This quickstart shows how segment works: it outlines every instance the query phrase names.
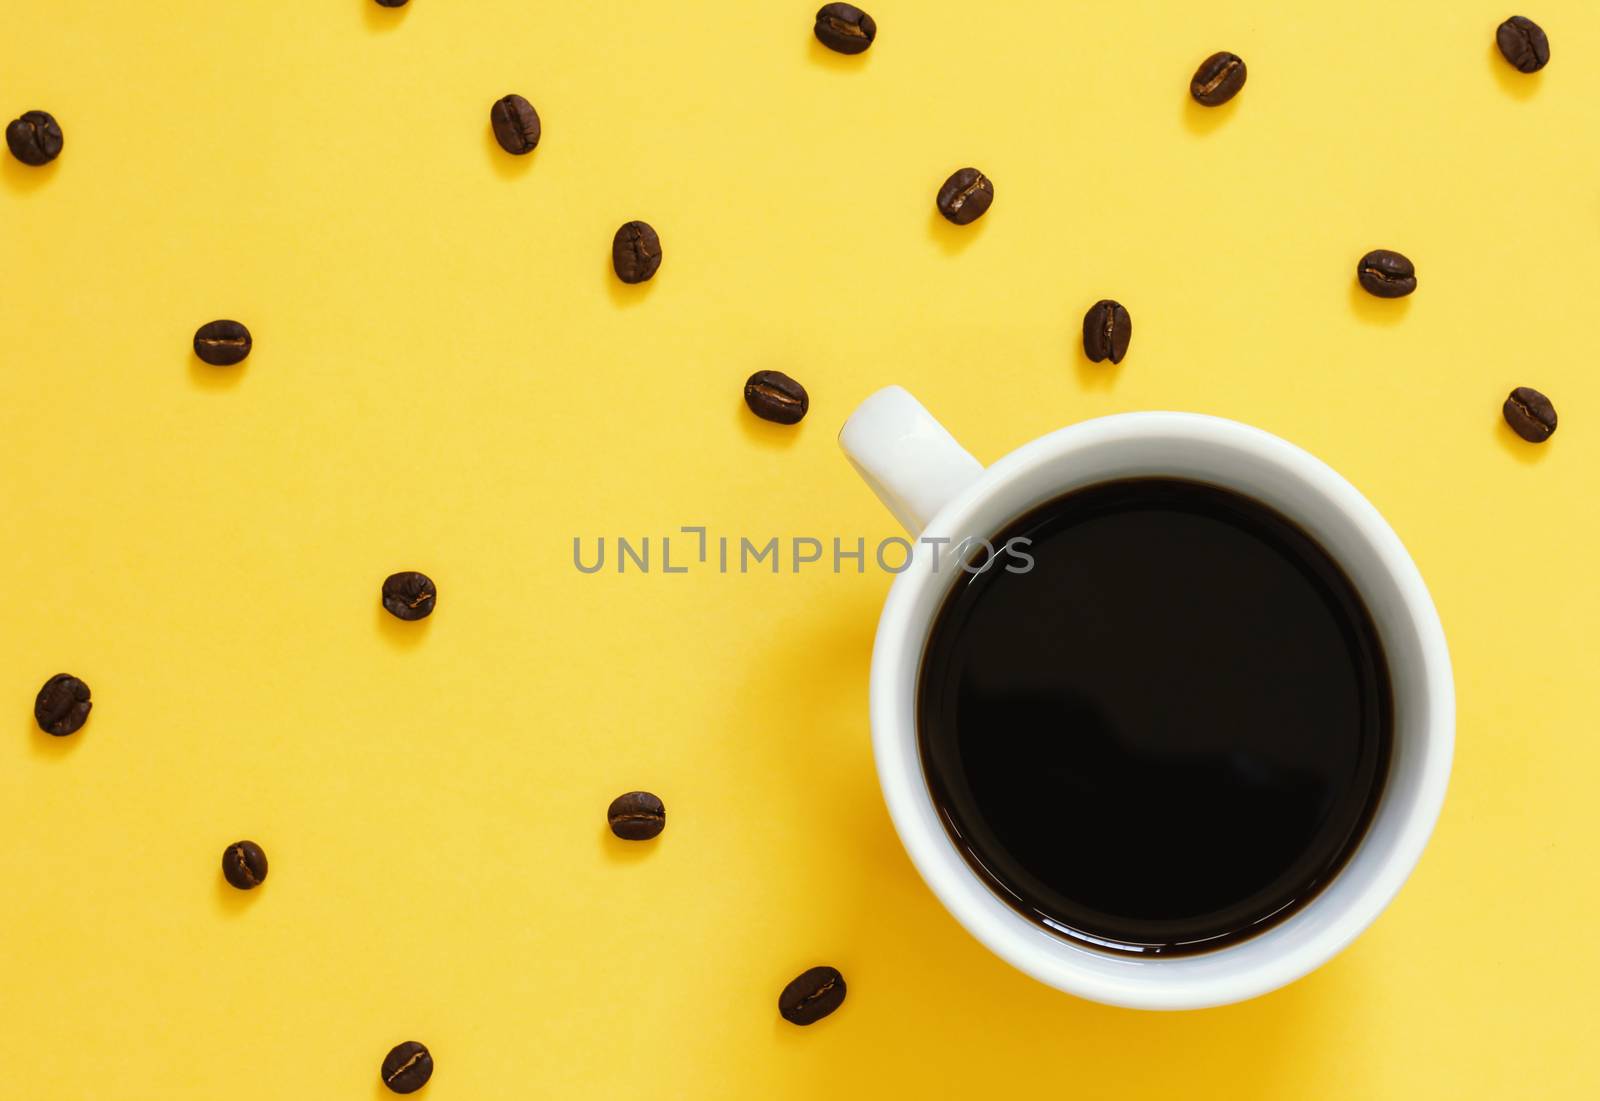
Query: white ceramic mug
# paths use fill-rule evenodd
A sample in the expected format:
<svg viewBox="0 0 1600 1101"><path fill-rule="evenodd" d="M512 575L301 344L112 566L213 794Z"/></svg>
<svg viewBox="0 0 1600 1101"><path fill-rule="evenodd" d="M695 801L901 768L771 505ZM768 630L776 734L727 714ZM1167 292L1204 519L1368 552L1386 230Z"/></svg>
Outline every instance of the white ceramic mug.
<svg viewBox="0 0 1600 1101"><path fill-rule="evenodd" d="M839 434L842 450L916 541L910 564L892 585L878 625L871 672L870 711L877 768L890 816L915 866L947 910L996 955L1048 985L1099 1002L1150 1009L1200 1008L1247 999L1293 982L1332 958L1366 928L1390 902L1419 859L1440 812L1450 771L1454 737L1454 687L1445 637L1425 584L1400 540L1372 505L1340 475L1312 455L1269 433L1229 420L1181 412L1139 412L1089 420L1042 436L984 469L906 390L892 386L867 398ZM1348 573L1373 617L1387 657L1394 699L1392 756L1385 787L1365 836L1334 880L1291 916L1250 938L1195 956L1139 958L1100 952L1051 934L1001 901L969 867L940 822L921 768L916 727L917 682L931 623L960 570L949 568L949 547L965 539L993 536L1021 514L1072 489L1113 479L1154 475L1177 476L1227 487L1273 507L1312 534ZM947 562L934 569L932 555L941 549Z"/></svg>

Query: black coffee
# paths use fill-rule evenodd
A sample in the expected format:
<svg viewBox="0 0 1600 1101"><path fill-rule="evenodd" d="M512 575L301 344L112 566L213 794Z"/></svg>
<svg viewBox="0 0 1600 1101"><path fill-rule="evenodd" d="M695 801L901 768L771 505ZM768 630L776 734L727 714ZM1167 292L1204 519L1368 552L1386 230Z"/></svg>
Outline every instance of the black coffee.
<svg viewBox="0 0 1600 1101"><path fill-rule="evenodd" d="M989 541L997 548L1025 536L1032 567L1015 553L995 555L988 570L959 578L934 624L923 658L918 701L919 746L935 804L972 868L1007 902L1034 921L1088 944L1127 952L1173 954L1211 949L1252 934L1295 910L1329 881L1361 839L1384 784L1391 743L1391 690L1381 644L1366 608L1342 570L1314 540L1276 511L1233 492L1183 480L1148 478L1107 483L1075 492L1026 514Z"/></svg>

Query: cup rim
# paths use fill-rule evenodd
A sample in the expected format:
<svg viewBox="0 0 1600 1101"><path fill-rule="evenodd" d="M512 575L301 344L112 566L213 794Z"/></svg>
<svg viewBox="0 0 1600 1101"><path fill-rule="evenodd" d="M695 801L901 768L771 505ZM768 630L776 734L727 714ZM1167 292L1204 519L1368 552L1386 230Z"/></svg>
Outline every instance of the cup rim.
<svg viewBox="0 0 1600 1101"><path fill-rule="evenodd" d="M914 866L944 907L980 942L1019 970L1052 987L1103 1003L1145 1009L1199 1008L1244 1000L1284 986L1326 963L1365 930L1388 905L1418 862L1441 812L1454 752L1454 685L1447 645L1434 603L1409 553L1379 511L1335 470L1303 449L1259 428L1207 414L1162 411L1115 414L1073 424L1027 442L992 465L940 509L922 534L935 537L961 533L965 522L995 494L1030 471L1114 441L1164 439L1221 445L1282 469L1338 510L1375 552L1402 598L1406 620L1415 628L1428 707L1417 793L1401 810L1401 825L1371 882L1340 915L1285 952L1247 956L1246 950L1271 932L1197 956L1127 959L1125 967L1105 968L1106 957L1052 935L998 900L970 867L943 830L922 770L915 726L915 672L905 685L906 651L912 648L914 670L942 595L921 612L916 609L928 586L944 583L928 563L928 545L917 540L910 563L890 587L876 633L870 679L870 714L877 772L890 817ZM902 721L909 690L911 722ZM1239 966L1214 966L1231 958ZM1315 898L1300 913L1317 908Z"/></svg>

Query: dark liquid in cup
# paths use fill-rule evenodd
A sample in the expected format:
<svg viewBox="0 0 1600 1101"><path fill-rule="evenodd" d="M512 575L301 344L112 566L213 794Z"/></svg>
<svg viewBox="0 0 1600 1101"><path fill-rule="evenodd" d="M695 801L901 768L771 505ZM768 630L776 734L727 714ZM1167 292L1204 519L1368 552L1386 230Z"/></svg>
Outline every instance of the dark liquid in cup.
<svg viewBox="0 0 1600 1101"><path fill-rule="evenodd" d="M933 626L922 660L917 713L921 758L935 804L971 868L1014 909L1062 935L1104 949L1147 955L1207 951L1251 935L1297 910L1334 876L1360 841L1384 787L1392 738L1391 689L1384 654L1370 615L1341 567L1306 533L1273 509L1234 492L1185 480L1142 478L1101 484L1068 494L1025 515L989 541L996 547L1026 536L1033 568L1014 554L997 554L985 572L959 576Z"/></svg>

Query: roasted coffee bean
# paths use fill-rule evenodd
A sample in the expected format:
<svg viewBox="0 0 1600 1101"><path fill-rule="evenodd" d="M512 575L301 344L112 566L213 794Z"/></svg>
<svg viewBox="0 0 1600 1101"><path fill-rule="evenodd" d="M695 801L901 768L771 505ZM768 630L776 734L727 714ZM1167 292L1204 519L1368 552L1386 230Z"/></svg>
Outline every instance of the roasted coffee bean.
<svg viewBox="0 0 1600 1101"><path fill-rule="evenodd" d="M936 204L939 211L947 220L958 225L967 225L979 218L989 209L994 197L993 183L977 168L967 167L954 172L940 188L936 197Z"/></svg>
<svg viewBox="0 0 1600 1101"><path fill-rule="evenodd" d="M822 44L839 53L852 55L864 52L872 43L876 34L876 25L871 16L855 6L845 3L830 3L823 6L817 13L814 31L816 37Z"/></svg>
<svg viewBox="0 0 1600 1101"><path fill-rule="evenodd" d="M195 353L203 362L215 366L229 366L239 363L249 355L252 347L252 337L247 327L237 321L227 320L217 320L201 326L194 335L193 344Z"/></svg>
<svg viewBox="0 0 1600 1101"><path fill-rule="evenodd" d="M12 154L22 163L31 166L41 166L54 160L62 151L64 140L61 127L52 115L44 111L30 110L8 124L5 135L7 144Z"/></svg>
<svg viewBox="0 0 1600 1101"><path fill-rule="evenodd" d="M85 682L69 674L61 673L50 678L41 688L36 697L34 713L38 727L48 734L59 737L72 734L83 726L92 708L90 688Z"/></svg>
<svg viewBox="0 0 1600 1101"><path fill-rule="evenodd" d="M1557 415L1552 402L1543 393L1528 387L1518 387L1509 394L1503 406L1503 415L1508 424L1522 439L1534 443L1542 443L1554 433L1557 427Z"/></svg>
<svg viewBox="0 0 1600 1101"><path fill-rule="evenodd" d="M662 260L662 246L656 231L647 223L640 221L630 221L619 228L615 234L612 249L613 267L619 279L626 284L639 284L652 278L659 268Z"/></svg>
<svg viewBox="0 0 1600 1101"><path fill-rule="evenodd" d="M1083 344L1086 355L1094 363L1108 359L1114 364L1119 364L1125 355L1131 340L1131 318L1125 307L1113 300L1101 300L1093 305L1086 313L1083 320Z"/></svg>
<svg viewBox="0 0 1600 1101"><path fill-rule="evenodd" d="M636 841L649 840L659 835L665 827L665 813L664 804L658 796L648 792L634 791L618 796L609 806L607 816L610 828L616 836L625 840Z"/></svg>
<svg viewBox="0 0 1600 1101"><path fill-rule="evenodd" d="M809 397L804 387L797 381L781 372L765 370L751 374L744 387L744 395L747 406L760 418L785 425L799 422L808 413Z"/></svg>
<svg viewBox="0 0 1600 1101"><path fill-rule="evenodd" d="M437 595L435 584L427 575L413 571L403 571L387 576L382 587L382 606L397 618L407 621L420 620L430 615L434 609Z"/></svg>
<svg viewBox="0 0 1600 1101"><path fill-rule="evenodd" d="M1532 73L1541 69L1549 62L1550 50L1547 36L1541 27L1528 18L1519 15L1508 18L1497 28L1496 39L1499 50L1508 62L1523 73Z"/></svg>
<svg viewBox="0 0 1600 1101"><path fill-rule="evenodd" d="M1389 250L1377 249L1369 252L1363 256L1358 265L1357 274L1360 285L1372 295L1383 298L1396 298L1408 295L1416 289L1417 283L1414 266L1410 260L1401 254Z"/></svg>
<svg viewBox="0 0 1600 1101"><path fill-rule="evenodd" d="M1219 51L1206 58L1197 69L1191 81L1190 89L1191 95L1198 103L1208 107L1218 106L1232 99L1243 87L1247 78L1247 68L1245 62L1234 53Z"/></svg>
<svg viewBox="0 0 1600 1101"><path fill-rule="evenodd" d="M490 119L496 140L505 151L514 155L524 155L531 152L538 145L541 135L541 123L537 112L527 99L519 95L510 94L495 102L491 108Z"/></svg>
<svg viewBox="0 0 1600 1101"><path fill-rule="evenodd" d="M222 869L224 877L230 885L241 890L250 890L261 884L268 875L268 864L266 855L261 847L253 841L243 840L226 847L222 857Z"/></svg>
<svg viewBox="0 0 1600 1101"><path fill-rule="evenodd" d="M842 1004L846 994L846 984L839 971L829 966L818 966L809 969L794 979L781 992L778 1002L781 1017L797 1025L810 1025L833 1013Z"/></svg>
<svg viewBox="0 0 1600 1101"><path fill-rule="evenodd" d="M409 1094L421 1089L429 1080L433 1072L433 1059L427 1047L419 1042L407 1041L394 1047L384 1059L381 1070L382 1083L391 1091L400 1094Z"/></svg>

